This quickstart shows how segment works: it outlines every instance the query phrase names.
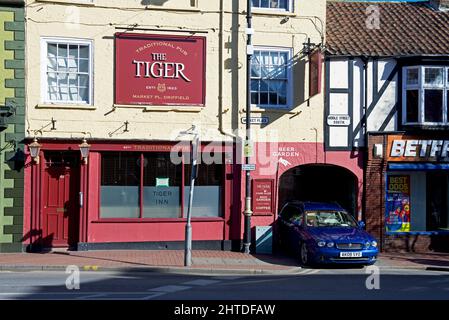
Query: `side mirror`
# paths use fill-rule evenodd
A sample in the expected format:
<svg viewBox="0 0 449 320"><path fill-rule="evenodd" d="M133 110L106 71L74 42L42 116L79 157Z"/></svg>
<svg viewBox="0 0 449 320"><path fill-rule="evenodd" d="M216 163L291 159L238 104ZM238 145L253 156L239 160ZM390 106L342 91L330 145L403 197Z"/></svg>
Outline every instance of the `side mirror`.
<svg viewBox="0 0 449 320"><path fill-rule="evenodd" d="M366 225L364 221L359 221L358 224L360 228L364 229Z"/></svg>

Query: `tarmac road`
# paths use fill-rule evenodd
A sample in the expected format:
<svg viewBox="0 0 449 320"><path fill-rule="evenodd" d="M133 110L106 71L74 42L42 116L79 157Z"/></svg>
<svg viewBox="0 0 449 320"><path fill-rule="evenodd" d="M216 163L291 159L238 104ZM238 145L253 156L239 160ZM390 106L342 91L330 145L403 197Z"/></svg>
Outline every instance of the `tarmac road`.
<svg viewBox="0 0 449 320"><path fill-rule="evenodd" d="M368 276L364 267L359 269L302 269L297 274L283 275L209 275L179 274L152 272L137 272L132 270L119 272L91 271L81 271L79 275L80 281L80 290L67 290L66 281L70 275L60 271L0 272L0 299L77 300L257 300L360 299L365 300L388 299L410 300L417 299L432 300L449 299L449 272L403 269L380 269L379 283L371 278L367 282L373 286L377 283L381 288L369 290L366 285Z"/></svg>

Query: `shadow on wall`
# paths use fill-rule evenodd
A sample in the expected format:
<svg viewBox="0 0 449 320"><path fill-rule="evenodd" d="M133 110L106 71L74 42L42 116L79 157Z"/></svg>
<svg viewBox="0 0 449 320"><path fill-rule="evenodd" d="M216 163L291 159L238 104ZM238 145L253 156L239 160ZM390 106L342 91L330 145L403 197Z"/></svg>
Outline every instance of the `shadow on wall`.
<svg viewBox="0 0 449 320"><path fill-rule="evenodd" d="M141 3L143 5L149 5L162 6L169 0L142 0Z"/></svg>

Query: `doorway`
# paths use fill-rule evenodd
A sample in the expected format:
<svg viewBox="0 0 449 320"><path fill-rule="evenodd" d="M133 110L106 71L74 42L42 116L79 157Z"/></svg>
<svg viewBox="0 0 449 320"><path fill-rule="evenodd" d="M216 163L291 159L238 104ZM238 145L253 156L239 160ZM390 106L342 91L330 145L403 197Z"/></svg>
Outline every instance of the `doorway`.
<svg viewBox="0 0 449 320"><path fill-rule="evenodd" d="M311 165L303 165L290 169L281 176L279 184L279 209L287 202L293 200L319 202L336 202L356 218L357 212L357 178L353 173L346 169L335 165L328 165L315 164Z"/></svg>
<svg viewBox="0 0 449 320"><path fill-rule="evenodd" d="M65 152L46 152L44 166L42 174L41 192L42 196L42 237L43 247L47 248L64 247L72 248L77 245L79 238L79 218L80 210L78 197L80 189L80 168L79 153Z"/></svg>

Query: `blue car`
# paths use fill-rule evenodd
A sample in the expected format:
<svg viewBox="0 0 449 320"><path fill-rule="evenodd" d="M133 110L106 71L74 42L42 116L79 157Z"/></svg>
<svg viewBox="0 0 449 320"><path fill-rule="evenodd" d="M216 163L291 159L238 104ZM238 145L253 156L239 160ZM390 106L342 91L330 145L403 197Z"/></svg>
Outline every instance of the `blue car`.
<svg viewBox="0 0 449 320"><path fill-rule="evenodd" d="M277 229L278 244L291 250L300 257L300 264L305 265L335 263L350 264L371 265L375 263L379 252L375 238L365 231L363 222L357 223L355 219L338 204L294 201L286 204L279 213Z"/></svg>

